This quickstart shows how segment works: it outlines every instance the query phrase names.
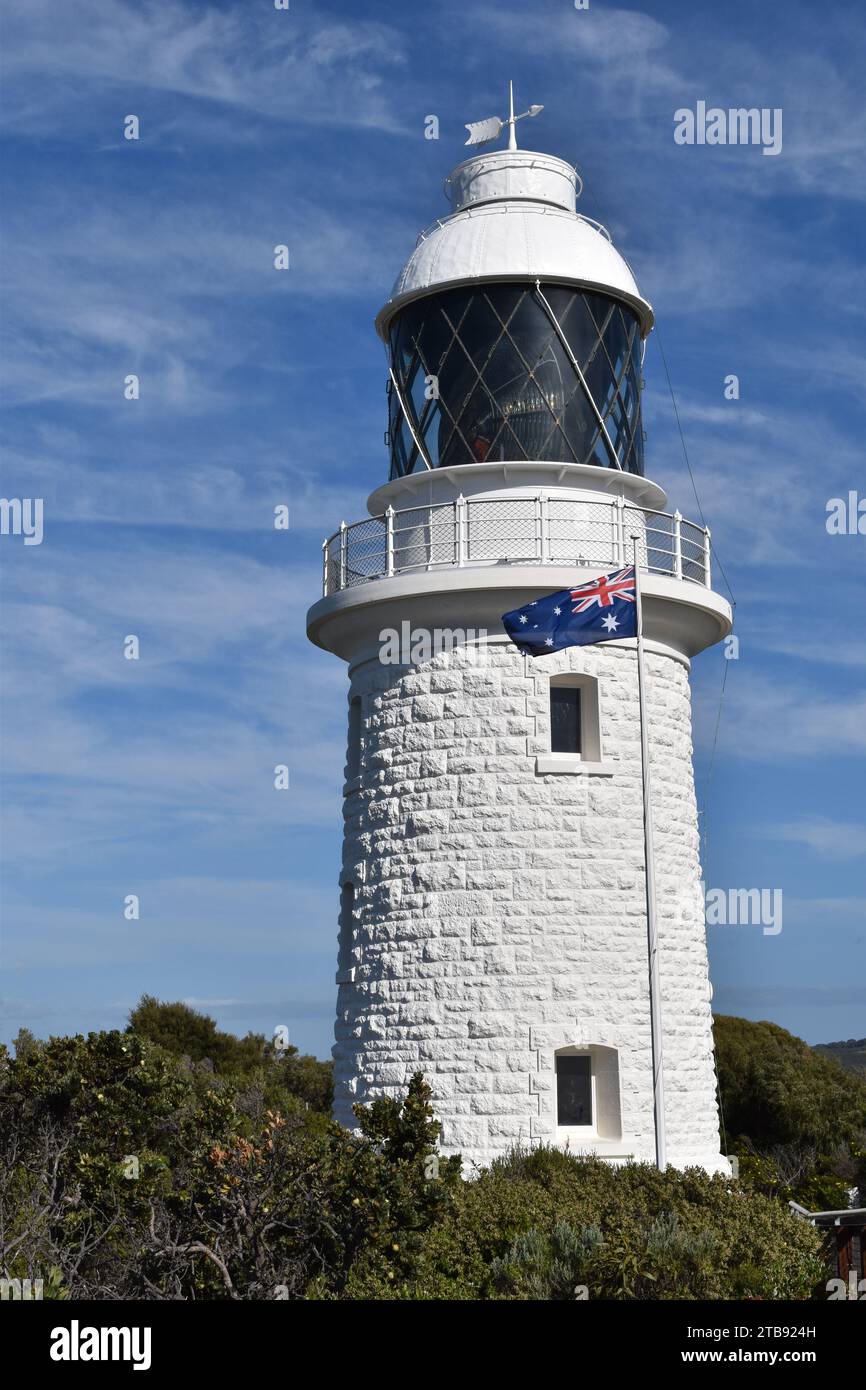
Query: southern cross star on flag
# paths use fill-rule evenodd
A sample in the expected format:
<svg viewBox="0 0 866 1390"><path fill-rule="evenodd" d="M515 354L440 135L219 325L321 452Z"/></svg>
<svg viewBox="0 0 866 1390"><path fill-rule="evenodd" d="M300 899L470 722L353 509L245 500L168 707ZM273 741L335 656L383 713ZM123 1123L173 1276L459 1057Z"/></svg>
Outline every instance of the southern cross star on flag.
<svg viewBox="0 0 866 1390"><path fill-rule="evenodd" d="M580 585L553 593L503 615L502 622L509 637L521 651L537 656L568 647L637 636L637 611L634 567L630 566Z"/></svg>

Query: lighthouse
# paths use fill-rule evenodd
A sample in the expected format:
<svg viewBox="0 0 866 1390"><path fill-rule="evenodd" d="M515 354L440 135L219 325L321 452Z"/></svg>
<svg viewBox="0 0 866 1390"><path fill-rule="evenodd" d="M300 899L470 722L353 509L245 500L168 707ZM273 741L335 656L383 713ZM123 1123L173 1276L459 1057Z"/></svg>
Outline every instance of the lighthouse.
<svg viewBox="0 0 866 1390"><path fill-rule="evenodd" d="M631 1159L728 1172L720 1145L692 747L689 663L732 629L729 604L713 590L710 533L680 515L645 469L641 364L654 313L604 227L577 211L582 182L573 165L558 157L517 148L514 107L509 118L470 125L470 140L494 138L508 124L508 148L477 150L445 179L448 208L420 235L375 323L388 352L388 479L370 493L366 519L341 523L323 546L323 593L307 614L309 639L347 663L349 684L337 964L334 1118L354 1128L353 1104L401 1094L420 1070L432 1087L444 1152L481 1166L514 1147L547 1144L620 1163ZM633 636L529 656L503 630L502 615L634 563L638 569L642 610L642 662Z"/></svg>

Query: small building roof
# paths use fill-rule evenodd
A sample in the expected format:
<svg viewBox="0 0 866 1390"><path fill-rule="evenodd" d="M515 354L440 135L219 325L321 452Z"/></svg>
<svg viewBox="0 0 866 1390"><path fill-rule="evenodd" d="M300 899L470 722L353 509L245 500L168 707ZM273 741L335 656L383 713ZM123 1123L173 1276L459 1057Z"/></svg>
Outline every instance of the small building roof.
<svg viewBox="0 0 866 1390"><path fill-rule="evenodd" d="M794 1213L822 1227L841 1226L866 1226L866 1207L861 1207L812 1212L793 1200L788 1203Z"/></svg>

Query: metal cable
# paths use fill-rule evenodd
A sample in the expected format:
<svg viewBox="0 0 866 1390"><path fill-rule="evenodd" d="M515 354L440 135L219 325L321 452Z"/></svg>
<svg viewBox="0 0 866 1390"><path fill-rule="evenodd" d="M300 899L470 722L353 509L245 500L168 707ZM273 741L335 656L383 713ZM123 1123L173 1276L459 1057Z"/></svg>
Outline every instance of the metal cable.
<svg viewBox="0 0 866 1390"><path fill-rule="evenodd" d="M681 443L683 454L700 516L705 530L709 530L702 508L690 462L673 386L657 323L654 328L654 336L657 341L670 393ZM733 608L736 609L736 600L725 570L711 535L710 540L711 548L723 579L730 595Z"/></svg>
<svg viewBox="0 0 866 1390"><path fill-rule="evenodd" d="M704 853L705 860L708 852L708 814L707 810L709 794L719 737L722 711L729 665L730 661L726 657L724 671L719 700L712 748L706 776L704 782L702 805Z"/></svg>

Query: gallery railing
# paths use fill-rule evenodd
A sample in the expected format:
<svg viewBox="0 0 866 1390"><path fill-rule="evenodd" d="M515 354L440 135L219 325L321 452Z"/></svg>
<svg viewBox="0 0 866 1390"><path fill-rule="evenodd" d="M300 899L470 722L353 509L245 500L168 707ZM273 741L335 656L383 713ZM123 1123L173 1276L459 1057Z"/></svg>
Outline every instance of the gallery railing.
<svg viewBox="0 0 866 1390"><path fill-rule="evenodd" d="M403 573L459 567L515 564L611 566L632 563L636 536L640 569L711 587L710 531L684 519L678 511L672 514L634 507L620 499L593 501L567 497L511 496L498 498L459 498L451 502L394 510L342 527L323 543L323 590L326 595L372 580Z"/></svg>

